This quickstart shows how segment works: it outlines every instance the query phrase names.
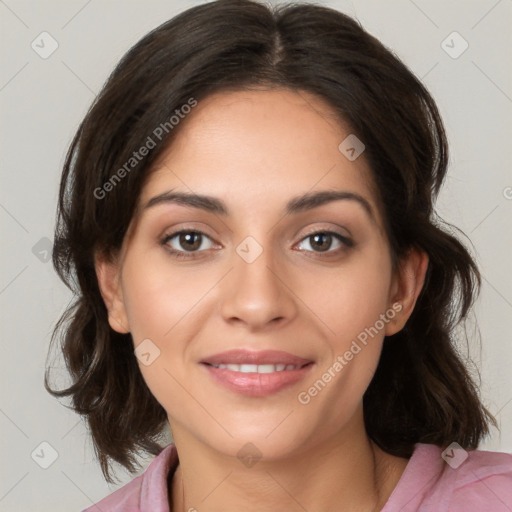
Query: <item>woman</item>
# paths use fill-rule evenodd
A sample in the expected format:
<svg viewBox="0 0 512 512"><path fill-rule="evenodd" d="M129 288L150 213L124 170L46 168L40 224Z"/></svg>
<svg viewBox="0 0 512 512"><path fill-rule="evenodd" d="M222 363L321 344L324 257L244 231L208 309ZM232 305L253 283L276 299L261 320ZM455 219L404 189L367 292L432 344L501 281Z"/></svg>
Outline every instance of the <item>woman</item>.
<svg viewBox="0 0 512 512"><path fill-rule="evenodd" d="M172 511L263 510L427 510L446 511L511 509L512 455L475 450L494 420L481 403L474 383L453 347L453 328L468 315L480 281L478 269L464 246L441 226L433 207L447 169L447 142L437 107L426 89L396 57L348 16L316 5L298 4L272 9L251 1L221 0L190 9L146 35L120 62L82 123L69 151L62 178L53 260L64 282L76 284L77 301L57 325L64 330L63 350L74 385L63 391L48 390L56 396L72 396L74 409L87 418L100 463L108 482L111 459L134 471L136 454L142 450L157 456L144 473L88 510ZM174 442L164 448L159 442L169 424Z"/></svg>

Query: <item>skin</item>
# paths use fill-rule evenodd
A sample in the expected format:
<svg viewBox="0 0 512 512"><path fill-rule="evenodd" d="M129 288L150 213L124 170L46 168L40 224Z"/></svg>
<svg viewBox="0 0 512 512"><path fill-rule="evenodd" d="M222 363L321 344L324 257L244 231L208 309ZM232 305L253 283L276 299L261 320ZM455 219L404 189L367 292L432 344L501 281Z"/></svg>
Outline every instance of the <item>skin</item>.
<svg viewBox="0 0 512 512"><path fill-rule="evenodd" d="M283 90L220 92L201 101L183 122L172 145L165 152L146 183L119 257L112 261L97 256L96 268L111 327L119 332L131 332L135 347L148 337L161 353L149 366L138 364L149 389L166 410L181 462L171 482L172 510L228 511L303 510L369 511L382 509L409 461L385 453L369 440L364 429L362 397L376 369L384 337L400 331L411 314L423 284L428 261L426 254L412 249L394 273L381 211L364 154L350 162L337 147L351 132L333 117L327 104L313 95ZM207 356L233 348L282 350L315 361L307 378L268 397L247 397L217 385L198 361ZM343 355L362 331L371 326L397 302L402 307L317 395L304 405L297 398L325 373L339 355ZM283 215L284 204L292 197L322 190L345 190L361 195L370 203L373 217L355 200L337 200L304 212ZM174 202L142 208L151 198L170 190L212 195L226 203L230 215L220 215ZM162 238L183 228L206 233L192 254L177 236L162 245ZM235 250L250 235L263 248L259 258L248 264ZM353 240L353 247L328 237L323 251L308 234L319 231L333 231ZM236 455L248 442L256 446L263 458L249 468ZM191 259L178 259L166 250L170 247L190 255Z"/></svg>

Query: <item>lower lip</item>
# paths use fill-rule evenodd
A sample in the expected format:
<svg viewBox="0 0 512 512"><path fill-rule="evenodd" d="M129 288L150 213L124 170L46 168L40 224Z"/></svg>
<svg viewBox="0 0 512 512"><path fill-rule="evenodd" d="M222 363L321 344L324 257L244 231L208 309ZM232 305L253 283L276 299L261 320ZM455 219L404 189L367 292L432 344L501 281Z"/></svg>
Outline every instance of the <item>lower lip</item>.
<svg viewBox="0 0 512 512"><path fill-rule="evenodd" d="M284 370L279 372L265 373L244 373L233 371L226 369L220 369L204 363L202 364L213 378L218 382L230 390L243 395L258 397L270 395L296 383L305 377L310 371L313 365L312 363L295 370Z"/></svg>

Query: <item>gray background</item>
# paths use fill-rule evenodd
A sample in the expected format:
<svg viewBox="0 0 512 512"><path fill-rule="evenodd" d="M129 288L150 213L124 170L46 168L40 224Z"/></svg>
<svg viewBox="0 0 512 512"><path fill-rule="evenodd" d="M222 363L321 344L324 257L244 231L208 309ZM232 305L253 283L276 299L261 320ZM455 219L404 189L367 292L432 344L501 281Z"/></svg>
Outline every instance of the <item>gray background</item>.
<svg viewBox="0 0 512 512"><path fill-rule="evenodd" d="M0 291L2 354L0 408L1 450L0 511L80 511L133 478L120 470L121 484L109 486L104 482L83 424L77 416L48 394L43 387L43 374L52 327L71 297L47 260L53 234L58 183L65 153L80 120L118 59L149 30L199 1L30 1L0 0L2 65L0 77L1 149L0 227L2 236ZM510 274L512 243L512 175L511 170L512 81L510 61L512 14L512 0L447 1L407 0L381 2L377 0L331 1L322 3L357 17L364 27L395 52L426 85L438 103L447 128L451 151L449 175L438 205L442 217L461 228L473 240L473 250L484 276L482 293L474 311L482 339L482 350L473 342L470 353L481 370L483 399L501 424L501 434L496 431L480 448L512 452L512 389L510 371L512 364L512 285ZM56 51L45 60L30 47L34 40L42 46L40 35L45 30L59 43ZM459 53L463 40L447 36L456 30L470 47L455 59L444 50ZM48 442L59 455L46 470L39 465L51 462L52 450L40 442ZM63 371L55 372L63 386L67 381ZM476 332L476 323L471 321L469 333ZM51 364L63 369L61 358Z"/></svg>

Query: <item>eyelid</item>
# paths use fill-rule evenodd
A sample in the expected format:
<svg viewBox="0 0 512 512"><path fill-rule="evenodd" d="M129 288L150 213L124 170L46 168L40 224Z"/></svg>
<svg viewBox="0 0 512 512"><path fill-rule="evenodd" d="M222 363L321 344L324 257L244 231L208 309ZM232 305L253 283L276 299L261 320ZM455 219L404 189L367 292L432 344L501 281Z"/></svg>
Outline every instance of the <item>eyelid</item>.
<svg viewBox="0 0 512 512"><path fill-rule="evenodd" d="M161 242L165 245L170 240L182 234L189 233L193 233L201 235L201 236L209 239L214 245L217 244L209 234L199 229L195 228L190 228L184 227L186 228L181 228L175 231L171 231L170 233L164 234L161 238ZM195 251L189 253L192 254L195 252L205 252L203 251ZM185 251L178 251L181 252L187 252Z"/></svg>
<svg viewBox="0 0 512 512"><path fill-rule="evenodd" d="M349 230L345 228L346 234L342 233L340 228L336 229L336 228L324 226L325 227L316 227L311 229L307 231L301 236L301 240L309 236L320 233L335 234L339 236L344 239L352 241L353 237Z"/></svg>
<svg viewBox="0 0 512 512"><path fill-rule="evenodd" d="M351 234L344 234L332 229L328 227L323 227L319 228L313 228L301 235L299 242L310 236L321 233L336 234L344 240L348 241L353 242ZM163 240L167 240L171 239L180 234L193 232L194 233L200 234L212 240L212 236L198 228L185 226L169 233L166 232L161 238Z"/></svg>

